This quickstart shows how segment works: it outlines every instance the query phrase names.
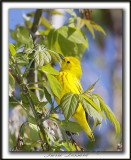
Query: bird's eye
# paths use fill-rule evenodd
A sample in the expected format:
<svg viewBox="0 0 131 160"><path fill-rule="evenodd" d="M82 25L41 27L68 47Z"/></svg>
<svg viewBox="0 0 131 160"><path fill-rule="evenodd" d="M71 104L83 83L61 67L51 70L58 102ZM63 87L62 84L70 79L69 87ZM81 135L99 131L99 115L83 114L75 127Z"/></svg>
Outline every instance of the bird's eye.
<svg viewBox="0 0 131 160"><path fill-rule="evenodd" d="M67 63L70 63L70 61L67 61Z"/></svg>

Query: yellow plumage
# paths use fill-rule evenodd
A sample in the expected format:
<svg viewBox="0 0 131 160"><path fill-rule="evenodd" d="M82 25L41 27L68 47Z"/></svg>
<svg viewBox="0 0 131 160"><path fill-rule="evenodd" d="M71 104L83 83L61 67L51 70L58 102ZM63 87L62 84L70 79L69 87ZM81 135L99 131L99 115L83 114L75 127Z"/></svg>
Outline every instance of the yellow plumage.
<svg viewBox="0 0 131 160"><path fill-rule="evenodd" d="M75 58L70 56L71 57L65 57L63 58L61 67L60 72L58 76L56 76L57 79L60 83L62 87L62 90L60 94L60 99L56 98L57 104L59 105L61 98L67 93L72 92L78 94L82 93L83 91L80 81L80 80L82 73L80 62L79 60ZM92 132L87 121L85 112L83 108L81 103L79 103L78 107L72 117L76 119L77 121L81 126L84 130L88 136L93 142L94 138L94 137Z"/></svg>

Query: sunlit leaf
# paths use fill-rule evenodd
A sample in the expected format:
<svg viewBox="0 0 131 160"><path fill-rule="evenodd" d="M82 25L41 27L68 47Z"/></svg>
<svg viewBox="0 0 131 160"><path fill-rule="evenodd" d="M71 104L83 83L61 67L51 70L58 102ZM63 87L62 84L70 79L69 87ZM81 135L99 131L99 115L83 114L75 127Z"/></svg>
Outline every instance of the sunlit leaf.
<svg viewBox="0 0 131 160"><path fill-rule="evenodd" d="M38 132L39 132L39 127L37 125L30 123L29 122L29 127Z"/></svg>
<svg viewBox="0 0 131 160"><path fill-rule="evenodd" d="M102 123L102 119L103 119L102 115L95 109L89 104L91 103L89 103L81 96L80 98L82 105L84 109L87 113L89 116L93 117L94 123L92 128L92 132L96 126ZM94 103L96 104L95 101Z"/></svg>
<svg viewBox="0 0 131 160"><path fill-rule="evenodd" d="M89 20L84 20L84 22L86 26L92 34L93 38L95 38L94 30L93 29L92 25L91 25Z"/></svg>
<svg viewBox="0 0 131 160"><path fill-rule="evenodd" d="M25 43L24 52L28 54L29 54L33 52L33 48L34 46L32 36L30 35L28 40L27 41L26 45Z"/></svg>
<svg viewBox="0 0 131 160"><path fill-rule="evenodd" d="M105 120L106 120L104 115L99 107L99 106L96 105L90 98L85 95L81 94L80 96L84 98L90 105L100 113Z"/></svg>
<svg viewBox="0 0 131 160"><path fill-rule="evenodd" d="M68 93L64 95L61 100L60 104L65 118L66 119L68 120L75 112L78 106L79 100L79 96L77 94L73 93Z"/></svg>
<svg viewBox="0 0 131 160"><path fill-rule="evenodd" d="M76 27L76 19L78 18L74 17L70 17L68 20L68 27ZM77 29L78 29L78 28L77 27Z"/></svg>
<svg viewBox="0 0 131 160"><path fill-rule="evenodd" d="M46 35L47 37L48 33L49 35L50 29L46 29L48 30L39 30L40 35Z"/></svg>
<svg viewBox="0 0 131 160"><path fill-rule="evenodd" d="M66 13L67 12L71 15L75 17L77 17L76 12L75 14L74 9L65 9Z"/></svg>
<svg viewBox="0 0 131 160"><path fill-rule="evenodd" d="M49 64L46 65L41 67L41 70L46 73L49 73L55 75L59 75L59 71L56 70Z"/></svg>
<svg viewBox="0 0 131 160"><path fill-rule="evenodd" d="M29 30L26 28L21 26L20 28L20 26L16 26L16 29L14 31L10 30L11 37L17 41L23 44L26 44L28 42L29 36Z"/></svg>
<svg viewBox="0 0 131 160"><path fill-rule="evenodd" d="M77 28L78 30L82 28L84 25L84 20L79 17L77 17Z"/></svg>
<svg viewBox="0 0 131 160"><path fill-rule="evenodd" d="M15 46L13 44L9 43L9 50L12 56L14 56L16 53Z"/></svg>
<svg viewBox="0 0 131 160"><path fill-rule="evenodd" d="M120 125L115 116L110 107L106 104L105 103L103 100L98 94L94 93L92 94L96 96L97 96L100 102L100 106L102 110L103 110L106 115L108 119L111 123L114 123L116 131L117 136L120 132Z"/></svg>
<svg viewBox="0 0 131 160"><path fill-rule="evenodd" d="M101 26L90 20L90 23L94 29L98 31L103 33L105 36L106 34L104 30Z"/></svg>
<svg viewBox="0 0 131 160"><path fill-rule="evenodd" d="M49 50L47 49L51 56L54 61L56 61L60 66L61 62L61 59L58 53L54 52L55 51Z"/></svg>
<svg viewBox="0 0 131 160"><path fill-rule="evenodd" d="M29 20L27 21L26 19L25 24L28 29L30 29L32 27L33 23L33 22Z"/></svg>
<svg viewBox="0 0 131 160"><path fill-rule="evenodd" d="M48 41L48 48L52 50L56 41L57 41L58 35L58 33L56 29L51 29L47 37Z"/></svg>
<svg viewBox="0 0 131 160"><path fill-rule="evenodd" d="M68 40L74 43L81 44L83 44L87 49L88 47L88 43L84 36L83 35L81 31L71 27L63 26L62 27L58 29L58 33Z"/></svg>
<svg viewBox="0 0 131 160"><path fill-rule="evenodd" d="M55 77L50 74L46 74L49 82L50 84L51 89L52 91L55 95L56 96L59 98L61 90L61 86L59 82Z"/></svg>
<svg viewBox="0 0 131 160"><path fill-rule="evenodd" d="M46 27L48 29L52 28L52 27L49 21L43 16L41 18L41 25Z"/></svg>
<svg viewBox="0 0 131 160"><path fill-rule="evenodd" d="M51 61L51 57L49 52L47 50L43 45L39 45L38 45L36 50L35 48L35 52L34 57L36 62L38 66L39 67L43 66L43 65L45 62L48 63Z"/></svg>

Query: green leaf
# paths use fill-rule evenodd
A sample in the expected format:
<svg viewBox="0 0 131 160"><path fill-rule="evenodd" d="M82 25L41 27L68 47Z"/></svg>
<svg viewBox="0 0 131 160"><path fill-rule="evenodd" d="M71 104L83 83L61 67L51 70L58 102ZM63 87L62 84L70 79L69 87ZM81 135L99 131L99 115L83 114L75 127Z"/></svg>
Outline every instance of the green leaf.
<svg viewBox="0 0 131 160"><path fill-rule="evenodd" d="M40 102L39 101L38 98L34 92L30 91L29 92L29 93L32 98L33 104L36 105Z"/></svg>
<svg viewBox="0 0 131 160"><path fill-rule="evenodd" d="M33 100L34 105L36 105L40 102L39 101L35 93L31 91L29 91L30 96L32 97L32 102ZM28 98L27 98L26 94L25 94L22 92L21 91L20 95L23 103L28 104L29 104Z"/></svg>
<svg viewBox="0 0 131 160"><path fill-rule="evenodd" d="M44 86L44 90L45 96L47 100L51 105L53 107L52 99L51 96L45 87Z"/></svg>
<svg viewBox="0 0 131 160"><path fill-rule="evenodd" d="M82 57L82 55L83 55L86 48L88 48L88 40L81 30L78 30L74 28L64 26L62 27L57 30L58 32L58 42L57 40L54 46L54 49L56 52L61 54L65 56L69 56L71 55L75 57Z"/></svg>
<svg viewBox="0 0 131 160"><path fill-rule="evenodd" d="M79 95L72 93L68 93L64 95L61 100L60 104L65 118L66 119L68 120L75 112L78 106L79 100Z"/></svg>
<svg viewBox="0 0 131 160"><path fill-rule="evenodd" d="M48 30L39 30L40 35L44 35L47 36L49 34L50 30L51 29L46 29Z"/></svg>
<svg viewBox="0 0 131 160"><path fill-rule="evenodd" d="M16 53L15 46L13 44L9 43L9 50L12 56L14 56Z"/></svg>
<svg viewBox="0 0 131 160"><path fill-rule="evenodd" d="M87 88L87 89L84 93L84 94L88 94L88 92L92 92L94 87L95 87L96 83L98 82L101 77L101 75L96 82L95 82Z"/></svg>
<svg viewBox="0 0 131 160"><path fill-rule="evenodd" d="M99 107L100 106L98 106L89 98L85 95L81 94L80 96L84 98L90 105L100 113L105 120L106 122L105 116L104 115Z"/></svg>
<svg viewBox="0 0 131 160"><path fill-rule="evenodd" d="M55 42L56 42L58 37L58 33L56 29L51 29L47 37L48 43L48 48L52 50L53 50Z"/></svg>
<svg viewBox="0 0 131 160"><path fill-rule="evenodd" d="M94 29L98 31L103 33L105 36L106 34L104 30L101 26L90 20L90 23Z"/></svg>
<svg viewBox="0 0 131 160"><path fill-rule="evenodd" d="M22 92L20 94L22 102L26 104L28 104L28 99L26 95Z"/></svg>
<svg viewBox="0 0 131 160"><path fill-rule="evenodd" d="M28 40L27 41L26 45L25 43L24 51L25 53L30 54L33 52L33 48L34 46L32 36L30 35Z"/></svg>
<svg viewBox="0 0 131 160"><path fill-rule="evenodd" d="M93 28L91 24L90 25L90 21L85 19L84 22L86 26L92 34L92 35L95 40L95 36Z"/></svg>
<svg viewBox="0 0 131 160"><path fill-rule="evenodd" d="M77 17L77 30L81 29L84 25L84 20L79 17Z"/></svg>
<svg viewBox="0 0 131 160"><path fill-rule="evenodd" d="M76 27L76 17L70 17L68 20L68 27ZM77 29L78 29L78 28L77 27Z"/></svg>
<svg viewBox="0 0 131 160"><path fill-rule="evenodd" d="M47 73L46 76L47 74L48 81L49 81L52 92L59 98L61 90L61 86L59 82L55 77L50 74Z"/></svg>
<svg viewBox="0 0 131 160"><path fill-rule="evenodd" d="M48 50L47 48L47 50L50 54L53 60L54 59L60 66L61 64L61 59L58 53L60 52L57 53L51 50Z"/></svg>
<svg viewBox="0 0 131 160"><path fill-rule="evenodd" d="M48 29L52 28L50 23L43 15L41 18L41 25L46 27Z"/></svg>
<svg viewBox="0 0 131 160"><path fill-rule="evenodd" d="M56 70L49 64L46 65L41 67L42 71L46 73L49 73L55 75L59 75L59 71Z"/></svg>
<svg viewBox="0 0 131 160"><path fill-rule="evenodd" d="M15 100L13 96L11 97L9 97L9 107L12 108L16 106L18 106L19 102L18 104L18 101Z"/></svg>
<svg viewBox="0 0 131 160"><path fill-rule="evenodd" d="M120 125L116 118L114 114L108 105L106 104L105 103L103 100L98 94L94 93L92 94L98 97L96 98L98 98L100 102L100 106L102 110L103 110L106 115L108 119L111 123L114 123L116 131L117 136L120 132Z"/></svg>
<svg viewBox="0 0 131 160"><path fill-rule="evenodd" d="M85 47L83 44L77 44L76 49L76 56L80 58L78 59L81 59L84 53L86 48Z"/></svg>
<svg viewBox="0 0 131 160"><path fill-rule="evenodd" d="M83 35L81 31L71 27L63 26L61 27L57 30L59 34L65 38L69 41L74 42L72 43L83 44L87 49L88 47L88 43L84 36Z"/></svg>
<svg viewBox="0 0 131 160"><path fill-rule="evenodd" d="M34 58L38 66L41 66L39 67L43 66L44 62L44 58L43 53L39 52L41 51L36 51L34 55Z"/></svg>
<svg viewBox="0 0 131 160"><path fill-rule="evenodd" d="M77 122L73 122L68 120L62 120L60 123L61 126L66 130L74 133L83 131L83 129Z"/></svg>
<svg viewBox="0 0 131 160"><path fill-rule="evenodd" d="M15 82L14 78L10 72L9 73L9 96L11 97L13 92L15 88Z"/></svg>
<svg viewBox="0 0 131 160"><path fill-rule="evenodd" d="M77 17L76 12L75 14L74 9L65 9L66 13L67 12L72 16Z"/></svg>
<svg viewBox="0 0 131 160"><path fill-rule="evenodd" d="M23 43L21 44L26 44L28 42L29 36L29 30L28 29L24 27L16 26L16 27L15 31L10 30L11 37L17 41L18 42Z"/></svg>
<svg viewBox="0 0 131 160"><path fill-rule="evenodd" d="M31 139L35 140L39 140L40 139L39 135L39 131L40 131L37 125L30 123L29 122L30 131L30 135Z"/></svg>
<svg viewBox="0 0 131 160"><path fill-rule="evenodd" d="M92 128L92 132L96 126L101 124L102 122L103 117L102 116L99 112L95 109L81 96L80 95L80 100L85 111L86 111L89 116L93 117L94 123L93 127ZM94 99L94 103L97 104L95 100Z"/></svg>
<svg viewBox="0 0 131 160"><path fill-rule="evenodd" d="M33 23L33 22L29 20L25 20L25 24L28 29L30 29L32 27Z"/></svg>
<svg viewBox="0 0 131 160"><path fill-rule="evenodd" d="M33 140L33 139L23 137L24 148L25 147L25 146L29 146L30 148L29 152L30 150L31 152L31 147L35 147L41 146L41 145L40 141ZM29 149L26 150L26 148L23 149L26 151Z"/></svg>
<svg viewBox="0 0 131 160"><path fill-rule="evenodd" d="M49 53L46 48L42 45L38 45L34 55L34 58L36 62L39 67L43 66L43 65L45 62L48 63L51 61L51 57Z"/></svg>
<svg viewBox="0 0 131 160"><path fill-rule="evenodd" d="M37 125L30 123L29 122L29 127L36 131L37 132L39 132L39 129Z"/></svg>
<svg viewBox="0 0 131 160"><path fill-rule="evenodd" d="M36 125L37 123L34 117L30 115L29 117L28 115L28 121L31 125L32 124Z"/></svg>
<svg viewBox="0 0 131 160"><path fill-rule="evenodd" d="M24 57L20 56L16 56L15 58L17 62L18 65L23 66L28 64L29 62L28 58L27 58L23 56ZM16 55L17 55L17 54L16 53Z"/></svg>

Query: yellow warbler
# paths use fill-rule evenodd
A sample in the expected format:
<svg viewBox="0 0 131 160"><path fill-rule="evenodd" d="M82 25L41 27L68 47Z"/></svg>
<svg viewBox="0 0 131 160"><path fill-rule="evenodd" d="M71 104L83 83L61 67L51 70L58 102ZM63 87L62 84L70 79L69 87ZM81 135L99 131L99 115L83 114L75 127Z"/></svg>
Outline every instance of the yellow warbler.
<svg viewBox="0 0 131 160"><path fill-rule="evenodd" d="M78 94L82 93L83 91L80 81L80 80L82 73L80 62L78 59L70 56L68 57L64 57L60 55L62 60L62 63L60 71L58 76L56 76L57 79L60 83L62 87L62 90L60 94L60 99L56 98L57 103L59 106L61 98L67 93L72 92ZM86 116L85 110L83 108L81 103L79 103L75 113L74 113L72 117L76 119L78 123L79 123L86 133L91 140L94 141L94 137L92 132L87 121Z"/></svg>

